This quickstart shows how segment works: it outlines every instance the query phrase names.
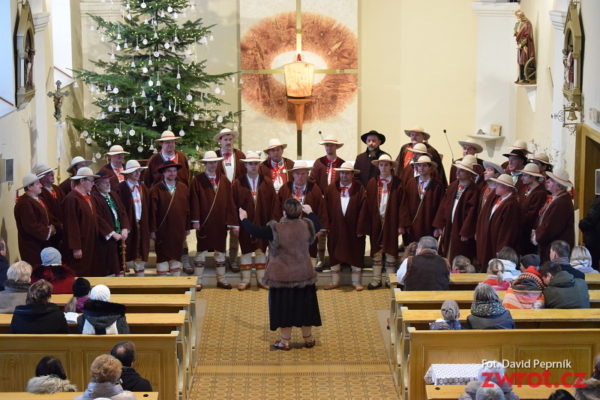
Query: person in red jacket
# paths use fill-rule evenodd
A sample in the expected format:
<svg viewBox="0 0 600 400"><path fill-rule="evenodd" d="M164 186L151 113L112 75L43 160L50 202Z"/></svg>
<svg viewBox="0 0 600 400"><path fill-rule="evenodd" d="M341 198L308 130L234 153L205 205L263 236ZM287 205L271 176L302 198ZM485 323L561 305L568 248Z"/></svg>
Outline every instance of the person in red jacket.
<svg viewBox="0 0 600 400"><path fill-rule="evenodd" d="M72 288L76 275L74 271L62 263L62 257L60 252L56 249L52 247L47 247L42 250L40 254L42 264L33 268L31 276L31 283L44 279L53 285L52 294L72 294Z"/></svg>

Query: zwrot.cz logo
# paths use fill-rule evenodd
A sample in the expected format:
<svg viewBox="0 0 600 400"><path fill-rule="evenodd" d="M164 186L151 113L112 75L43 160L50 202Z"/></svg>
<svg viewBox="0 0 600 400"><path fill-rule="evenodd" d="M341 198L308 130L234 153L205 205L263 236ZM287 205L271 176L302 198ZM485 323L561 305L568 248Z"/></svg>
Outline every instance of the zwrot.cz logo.
<svg viewBox="0 0 600 400"><path fill-rule="evenodd" d="M564 360L557 362L550 362L538 360L528 360L516 362L507 360L502 360L502 362L483 360L483 367L489 367L488 371L482 371L480 375L484 378L483 387L492 387L494 382L501 387L506 384L513 386L523 386L538 387L542 386L554 388L560 387L569 388L578 388L586 386L584 382L586 374L582 372L566 372L559 375L558 383L551 383L552 381L556 382L554 375L549 369L560 368L572 368L570 360ZM515 369L524 368L530 368L533 366L545 369L542 373L536 372L520 372L504 373L504 368L511 368ZM500 373L495 367L501 365Z"/></svg>

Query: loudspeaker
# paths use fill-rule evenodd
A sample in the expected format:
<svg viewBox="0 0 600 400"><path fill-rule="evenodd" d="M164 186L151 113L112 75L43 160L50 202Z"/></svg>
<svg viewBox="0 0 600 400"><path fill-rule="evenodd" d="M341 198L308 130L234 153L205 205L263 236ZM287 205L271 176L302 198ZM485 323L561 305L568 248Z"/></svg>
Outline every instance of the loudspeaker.
<svg viewBox="0 0 600 400"><path fill-rule="evenodd" d="M595 195L600 195L600 169L596 169L595 172Z"/></svg>

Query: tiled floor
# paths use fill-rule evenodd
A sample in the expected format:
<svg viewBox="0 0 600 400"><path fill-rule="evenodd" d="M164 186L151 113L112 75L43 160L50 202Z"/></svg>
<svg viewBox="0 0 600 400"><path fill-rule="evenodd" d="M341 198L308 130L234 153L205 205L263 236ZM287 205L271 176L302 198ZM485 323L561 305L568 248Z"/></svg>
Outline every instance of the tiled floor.
<svg viewBox="0 0 600 400"><path fill-rule="evenodd" d="M271 350L269 345L279 336L268 329L267 292L254 290L243 292L214 289L204 289L199 294L199 299L206 300L206 308L201 329L201 340L191 399L398 399L390 371L376 311L387 309L389 293L385 290L359 292L338 290L332 291L319 290L318 294L323 326L313 330L318 345L311 349L301 347L302 339L299 329L294 329L292 341L297 347L288 352Z"/></svg>

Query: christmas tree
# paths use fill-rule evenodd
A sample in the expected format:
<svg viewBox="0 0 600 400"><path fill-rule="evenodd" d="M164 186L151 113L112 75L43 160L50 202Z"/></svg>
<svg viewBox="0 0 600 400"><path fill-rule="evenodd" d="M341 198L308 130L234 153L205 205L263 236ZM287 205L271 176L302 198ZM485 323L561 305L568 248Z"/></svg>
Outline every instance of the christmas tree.
<svg viewBox="0 0 600 400"><path fill-rule="evenodd" d="M195 157L199 150L212 147L211 141L214 134L235 122L238 113L223 112L218 108L226 103L220 97L223 93L221 87L227 79L234 79L234 73L225 73L213 75L206 73L206 60L198 62L192 60L192 46L208 45L212 26L204 26L201 19L179 23L179 19L189 6L189 0L123 0L122 5L123 18L116 22L108 21L100 17L90 15L97 25L101 42L109 44L109 59L93 61L96 71L85 70L75 71L77 76L88 85L94 103L99 109L98 115L88 118L69 118L88 144L95 143L100 150L107 150L111 145L119 144L131 153L131 158L144 159L156 151L155 141L164 130L170 130L182 138L177 147L191 157Z"/></svg>

